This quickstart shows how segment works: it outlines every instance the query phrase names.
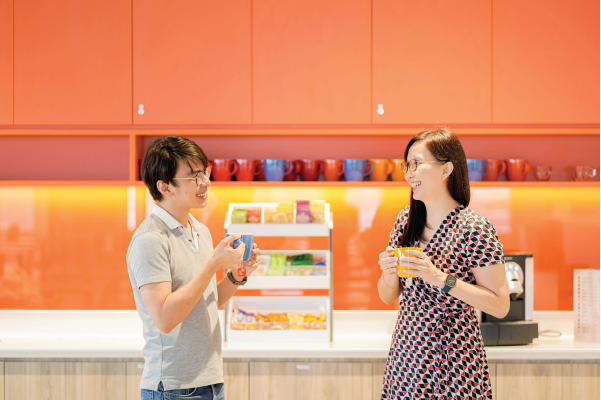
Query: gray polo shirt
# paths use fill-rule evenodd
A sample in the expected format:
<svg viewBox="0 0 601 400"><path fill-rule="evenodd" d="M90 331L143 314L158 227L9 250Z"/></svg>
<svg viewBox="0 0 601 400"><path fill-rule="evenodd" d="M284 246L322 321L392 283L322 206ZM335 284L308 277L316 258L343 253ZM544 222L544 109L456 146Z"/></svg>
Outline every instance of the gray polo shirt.
<svg viewBox="0 0 601 400"><path fill-rule="evenodd" d="M159 206L155 205L152 214L144 220L133 235L126 257L129 275L133 290L136 308L143 322L143 335L146 343L143 349L145 364L141 382L141 389L156 390L161 380L165 390L194 388L223 382L223 363L221 353L222 338L218 316L218 306L216 276L212 279L200 300L186 318L168 334L162 333L156 326L150 317L141 297L140 287L146 284L167 281L172 282L172 292L177 290L192 280L204 265L213 251L212 240L208 228L189 215L188 219L193 229L195 237L174 218Z"/></svg>

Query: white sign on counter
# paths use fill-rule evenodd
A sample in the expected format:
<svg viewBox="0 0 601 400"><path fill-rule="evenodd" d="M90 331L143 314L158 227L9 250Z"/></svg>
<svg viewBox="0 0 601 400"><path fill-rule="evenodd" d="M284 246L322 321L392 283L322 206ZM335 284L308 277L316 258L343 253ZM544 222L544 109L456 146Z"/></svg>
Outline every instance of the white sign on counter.
<svg viewBox="0 0 601 400"><path fill-rule="evenodd" d="M592 269L574 269L574 340L580 342L600 342L600 298L599 294L600 288L600 271Z"/></svg>

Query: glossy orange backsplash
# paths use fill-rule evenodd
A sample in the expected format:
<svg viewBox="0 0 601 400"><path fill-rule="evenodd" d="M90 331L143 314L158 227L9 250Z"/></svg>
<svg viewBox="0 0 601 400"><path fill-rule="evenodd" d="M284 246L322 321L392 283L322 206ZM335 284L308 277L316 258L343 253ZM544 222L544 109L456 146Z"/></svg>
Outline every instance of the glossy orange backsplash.
<svg viewBox="0 0 601 400"><path fill-rule="evenodd" d="M133 232L146 215L152 203L143 187L1 187L0 195L0 309L134 309L134 304L125 261L126 251ZM534 285L534 309L539 310L572 310L572 269L581 268L599 268L599 211L600 191L598 187L558 188L473 188L471 208L489 219L496 227L506 252L532 252L535 260ZM334 309L394 309L395 305L386 306L379 299L375 285L380 274L377 262L378 254L386 246L389 232L400 209L408 204L409 188L353 187L272 187L250 188L222 187L211 189L208 209L192 211L195 217L208 226L215 244L224 236L224 217L230 202L274 202L307 199L326 199L331 205L334 216L333 250ZM327 247L327 240L316 238L287 239L281 238L262 238L257 241L263 249L314 249Z"/></svg>

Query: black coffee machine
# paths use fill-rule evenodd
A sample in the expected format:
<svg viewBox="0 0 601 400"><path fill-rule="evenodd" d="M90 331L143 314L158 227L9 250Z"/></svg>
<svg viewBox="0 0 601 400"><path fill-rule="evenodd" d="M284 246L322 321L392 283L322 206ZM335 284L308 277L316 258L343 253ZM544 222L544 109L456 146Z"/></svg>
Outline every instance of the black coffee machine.
<svg viewBox="0 0 601 400"><path fill-rule="evenodd" d="M505 254L505 272L509 289L510 299L510 310L504 318L499 319L482 311L480 325L485 346L510 345L523 345L530 344L534 338L538 338L538 323L532 322L533 306L533 254L523 254Z"/></svg>

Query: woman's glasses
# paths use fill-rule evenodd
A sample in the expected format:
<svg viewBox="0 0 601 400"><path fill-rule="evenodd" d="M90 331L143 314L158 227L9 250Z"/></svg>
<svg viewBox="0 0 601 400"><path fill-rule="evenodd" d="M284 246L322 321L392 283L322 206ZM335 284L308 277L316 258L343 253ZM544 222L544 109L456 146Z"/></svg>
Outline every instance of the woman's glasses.
<svg viewBox="0 0 601 400"><path fill-rule="evenodd" d="M413 172L415 172L418 166L423 163L444 163L448 161L429 161L415 160L411 160L408 162L402 162L401 165L402 170L405 174L409 169Z"/></svg>
<svg viewBox="0 0 601 400"><path fill-rule="evenodd" d="M212 167L209 165L205 170L200 172L195 176L191 178L183 178L185 177L179 178L173 178L174 180L179 179L194 180L197 186L201 185L203 181L205 176L208 178L210 178Z"/></svg>

